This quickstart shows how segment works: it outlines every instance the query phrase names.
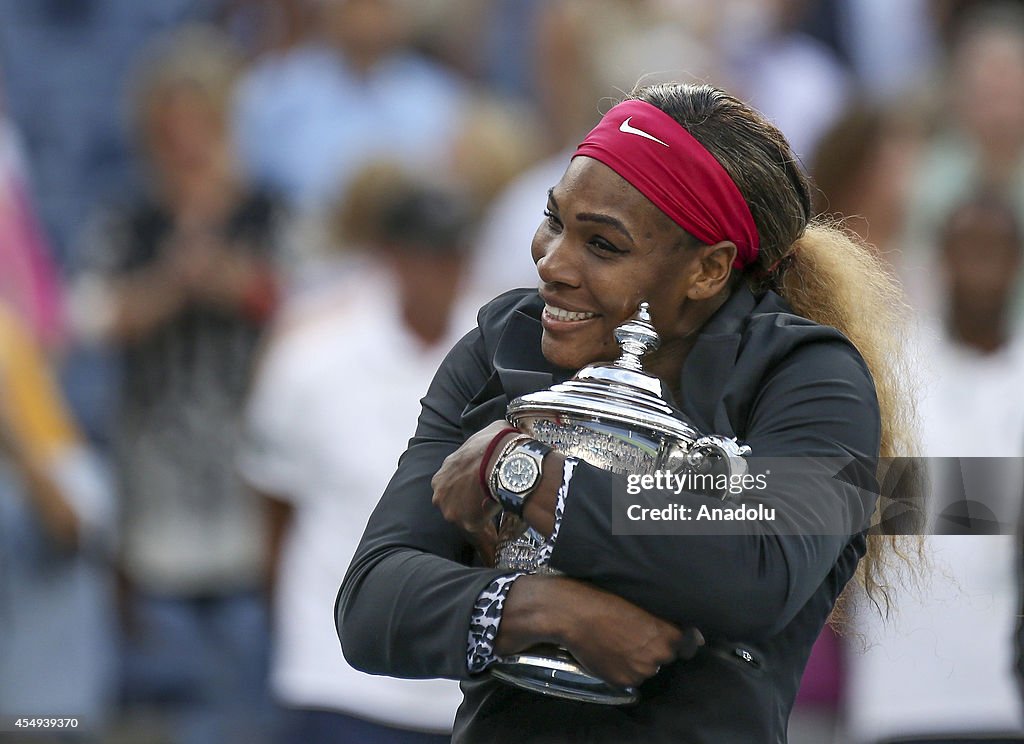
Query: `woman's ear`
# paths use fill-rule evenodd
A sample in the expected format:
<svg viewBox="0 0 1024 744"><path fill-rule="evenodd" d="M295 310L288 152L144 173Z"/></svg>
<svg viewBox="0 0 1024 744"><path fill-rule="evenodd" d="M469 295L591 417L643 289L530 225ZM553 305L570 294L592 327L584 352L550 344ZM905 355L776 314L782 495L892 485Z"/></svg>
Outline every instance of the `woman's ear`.
<svg viewBox="0 0 1024 744"><path fill-rule="evenodd" d="M732 272L732 266L737 254L737 247L732 241L722 241L715 244L700 247L698 257L698 269L687 295L689 299L696 300L708 299L719 293L728 282Z"/></svg>

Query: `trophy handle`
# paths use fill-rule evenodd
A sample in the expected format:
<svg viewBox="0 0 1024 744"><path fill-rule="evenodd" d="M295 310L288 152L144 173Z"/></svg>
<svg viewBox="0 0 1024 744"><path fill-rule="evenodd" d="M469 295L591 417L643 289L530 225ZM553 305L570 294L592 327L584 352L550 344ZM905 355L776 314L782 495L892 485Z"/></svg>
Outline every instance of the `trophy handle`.
<svg viewBox="0 0 1024 744"><path fill-rule="evenodd" d="M689 470L695 472L717 472L725 475L731 479L737 475L741 476L749 472L746 457L750 455L752 449L747 445L738 443L736 439L717 435L699 436L690 444L667 440L659 460L659 468L678 473Z"/></svg>
<svg viewBox="0 0 1024 744"><path fill-rule="evenodd" d="M719 435L709 435L701 437L694 441L686 455L687 465L696 470L707 468L710 461L720 463L726 475L731 478L735 475L744 475L748 473L748 466L745 458L751 453L751 448L747 445L739 444L735 438L730 438Z"/></svg>

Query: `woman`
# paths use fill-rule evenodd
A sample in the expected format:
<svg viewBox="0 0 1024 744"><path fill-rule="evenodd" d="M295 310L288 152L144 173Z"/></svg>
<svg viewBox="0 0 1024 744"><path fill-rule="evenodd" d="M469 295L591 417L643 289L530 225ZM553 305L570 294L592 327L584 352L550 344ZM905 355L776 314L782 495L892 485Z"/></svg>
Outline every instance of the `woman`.
<svg viewBox="0 0 1024 744"><path fill-rule="evenodd" d="M482 490L513 437L499 420L512 397L548 386L589 362L617 356L612 331L646 299L663 345L645 364L672 389L682 413L700 430L740 438L760 457L838 457L870 464L899 450L904 440L898 393L898 295L870 253L829 228L810 225L809 185L780 132L736 99L708 86L660 85L640 90L609 112L582 144L551 196L532 248L540 279L539 292L521 290L498 297L480 312L479 325L447 357L425 398L417 432L372 519L338 597L337 620L345 654L354 665L379 674L462 677L466 700L456 721L456 741L785 742L786 720L811 646L860 561L868 588L875 586L882 551L864 534L873 505L833 479L821 501L846 513L853 526L846 535L784 534L753 522L736 535L667 537L615 535L611 528L611 495L616 476L553 451L544 456L540 481L519 505L524 517L553 544L549 564L565 576L510 576L473 557L493 552L495 505ZM590 670L617 685L640 685L640 704L619 708L569 702L529 693L477 674L495 658L542 642L561 643ZM806 513L775 478L758 498L798 522ZM683 493L683 505L707 504L707 497Z"/></svg>
<svg viewBox="0 0 1024 744"><path fill-rule="evenodd" d="M245 182L234 160L229 112L241 61L234 47L213 29L191 26L157 41L140 63L133 101L142 166L147 170L146 188L133 200L109 212L92 234L74 301L78 329L111 346L123 370L114 437L123 536L121 557L128 624L123 675L128 705L163 704L181 741L260 740L257 731L270 714L264 685L269 633L263 586L265 566L264 515L237 475L233 459L239 443L238 421L256 353L275 306L279 210L274 200Z"/></svg>

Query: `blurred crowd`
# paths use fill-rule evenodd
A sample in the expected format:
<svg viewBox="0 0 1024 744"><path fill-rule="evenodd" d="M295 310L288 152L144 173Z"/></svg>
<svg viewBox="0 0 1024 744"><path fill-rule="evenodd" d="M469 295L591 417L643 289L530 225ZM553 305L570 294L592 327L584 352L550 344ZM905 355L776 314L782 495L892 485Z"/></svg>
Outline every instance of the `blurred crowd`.
<svg viewBox="0 0 1024 744"><path fill-rule="evenodd" d="M915 335L922 453L947 466L934 482L971 490L974 476L950 458L1006 458L1001 479L987 486L1006 494L1002 524L1016 524L1024 489L1024 277L1024 3L986 0L8 0L0 2L0 725L27 716L79 716L78 730L26 740L171 743L357 741L360 720L404 730L402 741L443 741L460 698L455 682L375 679L346 667L333 629L333 599L365 523L413 429L419 400L446 350L474 323L476 308L505 289L536 284L529 243L573 147L610 106L637 84L666 80L711 82L751 102L782 128L817 185L816 209L872 244L902 280ZM816 647L791 724L792 744L893 742L913 735L1024 733L1017 673L1021 542L1008 534L927 537L917 581L896 582L892 607L855 606L843 635L826 629Z"/></svg>

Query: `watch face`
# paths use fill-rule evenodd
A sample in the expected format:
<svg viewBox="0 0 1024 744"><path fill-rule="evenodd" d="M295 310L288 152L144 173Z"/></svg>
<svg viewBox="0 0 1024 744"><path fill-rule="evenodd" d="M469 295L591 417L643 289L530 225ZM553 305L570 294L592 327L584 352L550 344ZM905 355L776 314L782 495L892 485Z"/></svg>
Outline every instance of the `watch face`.
<svg viewBox="0 0 1024 744"><path fill-rule="evenodd" d="M539 476L539 469L534 458L522 453L514 453L503 462L498 474L500 485L504 488L515 493L521 493L528 490L534 486Z"/></svg>

